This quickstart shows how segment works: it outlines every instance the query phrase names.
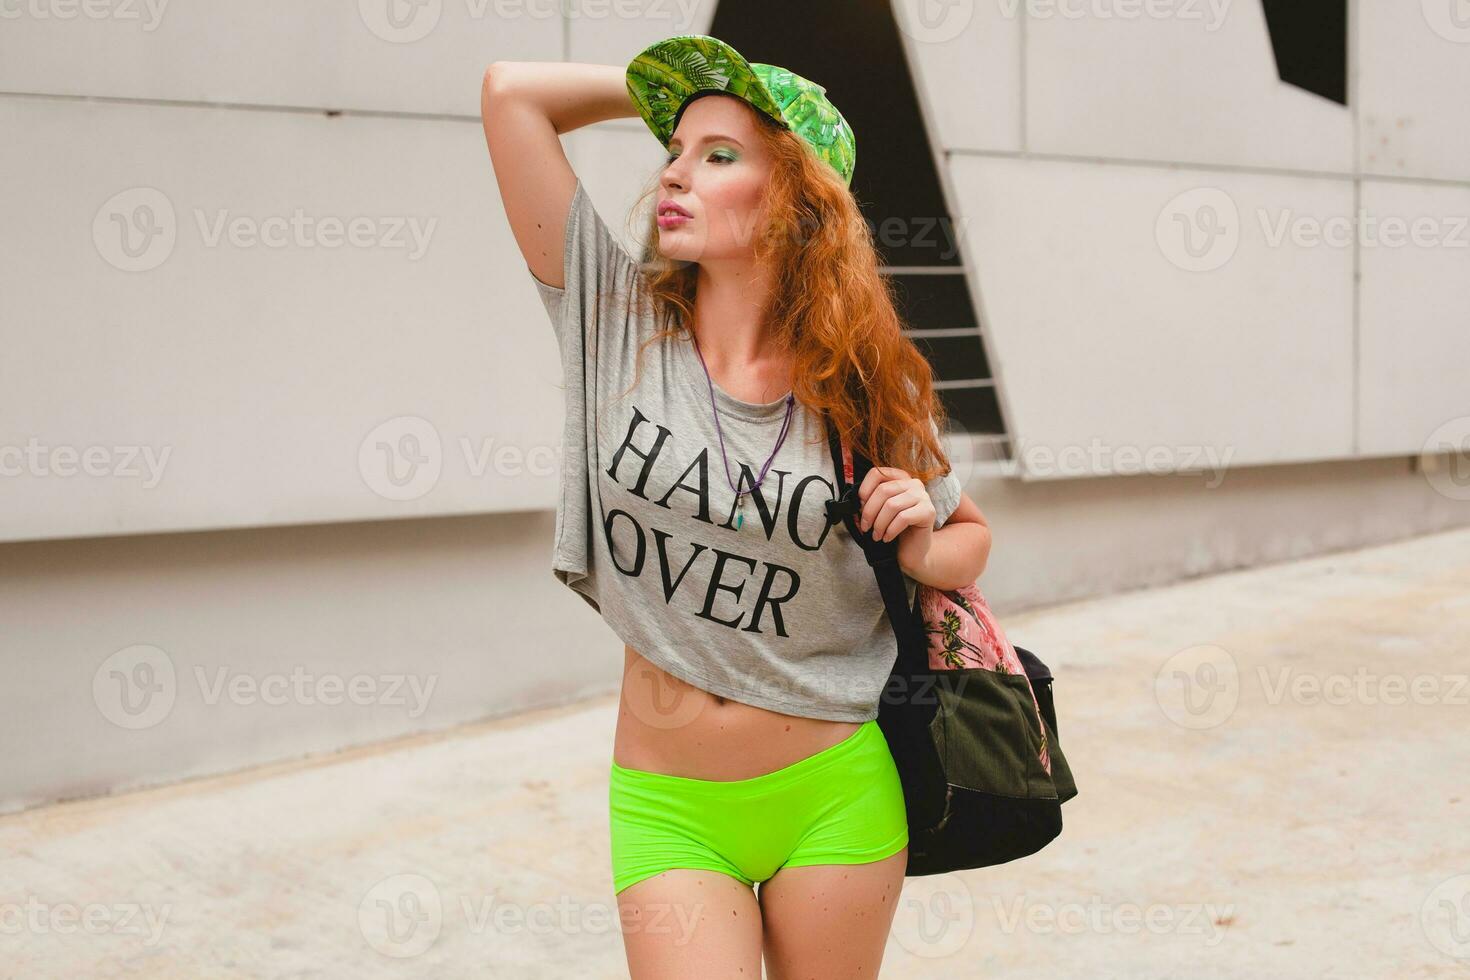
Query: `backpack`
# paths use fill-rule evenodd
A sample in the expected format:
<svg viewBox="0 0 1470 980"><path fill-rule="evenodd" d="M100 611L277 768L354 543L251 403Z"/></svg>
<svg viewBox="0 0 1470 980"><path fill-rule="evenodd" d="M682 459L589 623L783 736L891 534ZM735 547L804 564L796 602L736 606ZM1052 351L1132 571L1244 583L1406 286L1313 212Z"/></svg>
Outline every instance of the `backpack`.
<svg viewBox="0 0 1470 980"><path fill-rule="evenodd" d="M830 418L824 416L840 494L826 503L829 523L843 522L873 568L899 649L880 700L878 722L887 740L903 785L910 835L906 875L921 876L999 864L1034 853L1061 834L1061 805L1078 793L1059 741L1049 668L1029 650L1011 645L976 584L946 591L917 582L912 608L908 602L904 575L897 561L897 541L879 542L856 526L861 507L856 491L872 464L840 438Z"/></svg>

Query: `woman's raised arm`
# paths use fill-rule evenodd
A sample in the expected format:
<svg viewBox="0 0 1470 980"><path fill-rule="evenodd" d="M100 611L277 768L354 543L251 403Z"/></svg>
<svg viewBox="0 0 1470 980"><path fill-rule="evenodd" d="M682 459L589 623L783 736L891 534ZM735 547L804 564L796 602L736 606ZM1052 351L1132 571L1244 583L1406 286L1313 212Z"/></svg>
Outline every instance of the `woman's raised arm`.
<svg viewBox="0 0 1470 980"><path fill-rule="evenodd" d="M523 62L495 61L485 70L481 97L482 119L491 161L512 232L532 274L546 284L560 288L565 286L563 245L566 219L577 179L561 145L560 134L600 121L638 115L626 88L624 66L561 62Z"/></svg>

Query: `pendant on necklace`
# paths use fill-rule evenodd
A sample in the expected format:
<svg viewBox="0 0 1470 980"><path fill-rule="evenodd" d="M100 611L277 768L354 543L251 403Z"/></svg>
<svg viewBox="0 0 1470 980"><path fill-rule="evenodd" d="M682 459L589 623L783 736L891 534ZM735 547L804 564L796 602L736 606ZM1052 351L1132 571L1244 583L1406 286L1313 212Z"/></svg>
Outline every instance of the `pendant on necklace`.
<svg viewBox="0 0 1470 980"><path fill-rule="evenodd" d="M745 502L745 495L742 494L737 496L737 518L735 528L738 532L743 525L743 521Z"/></svg>

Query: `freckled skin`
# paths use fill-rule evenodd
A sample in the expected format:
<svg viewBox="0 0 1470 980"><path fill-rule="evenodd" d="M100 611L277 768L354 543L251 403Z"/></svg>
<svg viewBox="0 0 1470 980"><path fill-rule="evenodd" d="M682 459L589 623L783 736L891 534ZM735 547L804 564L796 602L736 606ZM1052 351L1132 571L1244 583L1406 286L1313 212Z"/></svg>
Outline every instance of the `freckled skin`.
<svg viewBox="0 0 1470 980"><path fill-rule="evenodd" d="M704 779L728 780L748 778L778 769L840 742L860 727L857 722L841 722L787 715L706 692L667 673L630 647L625 646L624 676L612 759L624 767ZM668 704L677 704L677 723L670 721Z"/></svg>
<svg viewBox="0 0 1470 980"><path fill-rule="evenodd" d="M907 847L890 857L866 864L784 867L754 889L723 873L698 869L672 868L633 884L616 895L631 978L736 975L761 976L762 959L769 980L791 980L804 976L877 977L907 863ZM773 771L840 741L858 725L784 715L704 692L665 673L630 647L625 647L625 668L613 758L624 767L708 779L740 779ZM669 704L678 704L682 724L669 728L656 724Z"/></svg>

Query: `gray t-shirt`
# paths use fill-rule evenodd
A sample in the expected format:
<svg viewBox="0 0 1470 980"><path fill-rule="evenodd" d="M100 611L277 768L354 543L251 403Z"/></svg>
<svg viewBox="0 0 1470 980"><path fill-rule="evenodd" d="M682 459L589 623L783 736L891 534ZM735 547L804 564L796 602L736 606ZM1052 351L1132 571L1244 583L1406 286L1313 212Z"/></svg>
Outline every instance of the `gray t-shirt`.
<svg viewBox="0 0 1470 980"><path fill-rule="evenodd" d="M673 676L714 694L791 715L856 722L877 718L880 693L896 658L896 644L871 566L843 524L828 525L825 503L836 495L833 465L820 418L797 402L788 431L760 487L746 497L744 525L735 529L736 486L749 489L775 445L786 413L785 397L765 404L745 402L715 387L729 477L712 413L710 384L690 341L664 338L645 349L639 386L620 398L634 377L638 344L658 331L652 317L629 303L630 290L642 288L637 262L607 228L578 179L566 225L564 290L533 278L557 335L565 383L564 453L552 565L554 575L590 603L624 642ZM961 484L952 472L927 484L941 527L960 501ZM910 602L917 583L908 578Z"/></svg>

